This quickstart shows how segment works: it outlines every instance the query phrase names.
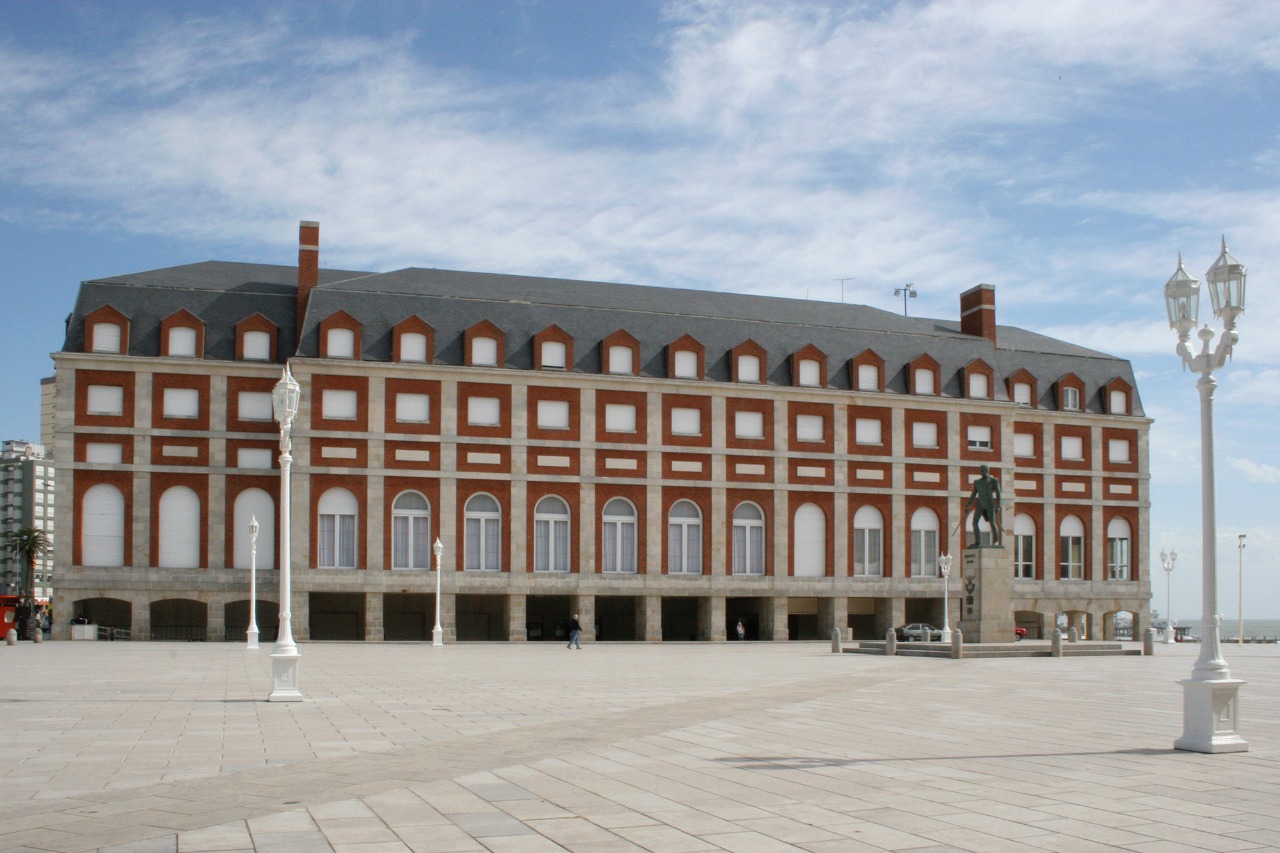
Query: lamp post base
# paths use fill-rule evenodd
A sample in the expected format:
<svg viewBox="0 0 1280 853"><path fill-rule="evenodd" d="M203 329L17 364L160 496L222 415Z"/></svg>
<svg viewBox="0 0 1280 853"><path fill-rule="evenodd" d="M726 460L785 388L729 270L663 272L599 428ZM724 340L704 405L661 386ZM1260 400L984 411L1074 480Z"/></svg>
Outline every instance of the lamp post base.
<svg viewBox="0 0 1280 853"><path fill-rule="evenodd" d="M300 655L293 653L272 653L273 689L267 700L271 702L281 702L300 701L304 699L298 688L298 672Z"/></svg>
<svg viewBox="0 0 1280 853"><path fill-rule="evenodd" d="M247 640L246 651L254 651L259 650L259 630L255 627L250 627L247 631Z"/></svg>
<svg viewBox="0 0 1280 853"><path fill-rule="evenodd" d="M1175 644L1175 633L1173 627L1167 627L1164 629L1162 643L1165 644Z"/></svg>
<svg viewBox="0 0 1280 853"><path fill-rule="evenodd" d="M1184 734L1173 744L1176 749L1210 754L1249 751L1248 743L1238 734L1238 694L1240 686L1247 682L1237 679L1205 680L1187 679L1180 681L1184 690L1183 702Z"/></svg>
<svg viewBox="0 0 1280 853"><path fill-rule="evenodd" d="M432 635L433 639L432 646L443 646L443 632L442 627L438 626L433 629Z"/></svg>

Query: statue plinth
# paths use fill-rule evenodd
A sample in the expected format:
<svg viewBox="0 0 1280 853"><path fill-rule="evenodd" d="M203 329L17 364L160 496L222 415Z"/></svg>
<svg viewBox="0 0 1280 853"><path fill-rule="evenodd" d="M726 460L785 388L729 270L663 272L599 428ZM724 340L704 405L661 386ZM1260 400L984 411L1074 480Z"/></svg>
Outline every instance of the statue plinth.
<svg viewBox="0 0 1280 853"><path fill-rule="evenodd" d="M960 629L964 632L965 641L980 643L1013 642L1015 638L1013 613L1011 602L1013 566L1012 550L1002 546L980 545L966 548L963 553L961 589L962 597Z"/></svg>

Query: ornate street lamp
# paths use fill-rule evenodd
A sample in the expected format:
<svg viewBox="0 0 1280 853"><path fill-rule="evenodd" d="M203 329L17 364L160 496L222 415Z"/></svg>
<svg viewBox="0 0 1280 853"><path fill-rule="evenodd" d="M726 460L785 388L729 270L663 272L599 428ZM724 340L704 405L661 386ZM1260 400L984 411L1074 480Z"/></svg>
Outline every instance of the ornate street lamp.
<svg viewBox="0 0 1280 853"><path fill-rule="evenodd" d="M1202 497L1202 586L1204 637L1191 677L1183 681L1184 731L1174 748L1207 753L1248 751L1248 743L1238 734L1238 697L1241 680L1231 678L1220 648L1220 615L1217 608L1216 531L1212 397L1217 384L1212 371L1224 366L1238 340L1234 322L1245 309L1246 268L1230 255L1223 236L1220 255L1206 274L1214 315L1222 319L1223 327L1216 349L1209 349L1215 334L1206 324L1196 335L1202 343L1199 354L1193 354L1187 341L1198 320L1199 283L1185 272L1180 255L1177 269L1164 288L1170 327L1178 333L1177 351L1185 366L1201 376L1197 382L1201 405Z"/></svg>
<svg viewBox="0 0 1280 853"><path fill-rule="evenodd" d="M249 603L249 622L247 632L247 651L254 651L259 649L259 631L256 621L256 542L259 530L259 525L255 516L251 516L250 527L250 537L251 557L250 561L251 581L251 593Z"/></svg>
<svg viewBox="0 0 1280 853"><path fill-rule="evenodd" d="M444 547L438 536L433 547L435 559L436 578L435 613L435 625L433 631L433 646L443 646L443 632L440 619L441 603L442 558Z"/></svg>
<svg viewBox="0 0 1280 853"><path fill-rule="evenodd" d="M1171 612L1171 576L1175 566L1177 555L1176 549L1167 552L1162 550L1160 554L1161 565L1166 573L1167 580L1166 623L1163 640L1164 644L1171 644L1175 642L1173 623Z"/></svg>
<svg viewBox="0 0 1280 853"><path fill-rule="evenodd" d="M280 424L281 474L280 499L280 561L279 624L277 640L272 653L273 689L267 701L300 701L304 698L299 690L299 654L291 632L290 609L291 594L290 579L291 557L290 530L290 511L291 427L299 407L301 389L286 363L282 377L272 390L273 413L276 421Z"/></svg>
<svg viewBox="0 0 1280 853"><path fill-rule="evenodd" d="M944 643L951 643L952 634L949 624L949 576L953 558L949 555L943 554L938 557L938 564L943 584L943 625L940 640Z"/></svg>

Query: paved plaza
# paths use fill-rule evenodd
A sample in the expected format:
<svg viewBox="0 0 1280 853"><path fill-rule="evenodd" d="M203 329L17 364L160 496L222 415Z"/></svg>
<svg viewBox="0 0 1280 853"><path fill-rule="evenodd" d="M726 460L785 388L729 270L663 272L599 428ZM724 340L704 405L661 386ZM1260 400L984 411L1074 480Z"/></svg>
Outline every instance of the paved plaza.
<svg viewBox="0 0 1280 853"><path fill-rule="evenodd" d="M1213 756L1176 752L1170 746L1181 733L1181 687L1199 650L1193 645L1159 646L1154 657L933 660L831 654L827 643L597 644L572 652L559 645L303 644L302 703L270 704L270 647L251 653L233 644L59 642L0 647L3 796L0 800L0 851L220 851L380 853L398 851L558 851L814 851L1223 851L1280 849L1280 646L1225 647L1232 674L1243 679L1241 730L1250 752Z"/></svg>

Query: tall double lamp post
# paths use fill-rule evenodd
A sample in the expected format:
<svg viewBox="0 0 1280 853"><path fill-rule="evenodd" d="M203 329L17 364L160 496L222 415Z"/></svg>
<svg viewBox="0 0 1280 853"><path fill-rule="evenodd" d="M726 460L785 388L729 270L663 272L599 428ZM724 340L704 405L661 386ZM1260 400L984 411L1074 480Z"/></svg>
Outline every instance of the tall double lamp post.
<svg viewBox="0 0 1280 853"><path fill-rule="evenodd" d="M282 377L272 390L273 415L280 426L280 461L281 473L280 496L279 624L277 640L272 653L273 688L267 701L300 701L304 698L299 689L299 654L292 635L290 610L291 594L290 570L291 566L290 519L291 513L290 472L292 460L291 449L291 428L300 404L301 389L286 363Z"/></svg>
<svg viewBox="0 0 1280 853"><path fill-rule="evenodd" d="M1222 320L1223 328L1216 347L1210 350L1215 333L1207 324L1197 332L1201 351L1194 354L1188 340L1198 321L1200 283L1186 272L1179 254L1178 268L1163 288L1170 326L1178 334L1177 352L1187 368L1201 376L1196 384L1200 392L1202 493L1202 617L1205 634L1191 677L1180 682L1183 686L1183 735L1173 745L1178 749L1206 753L1248 751L1248 744L1238 733L1239 687L1245 682L1231 678L1220 648L1220 616L1217 605L1215 490L1212 397L1217 384L1212 371L1224 366L1239 338L1235 330L1236 319L1245 309L1246 268L1230 255L1223 236L1221 253L1206 274L1214 315Z"/></svg>

